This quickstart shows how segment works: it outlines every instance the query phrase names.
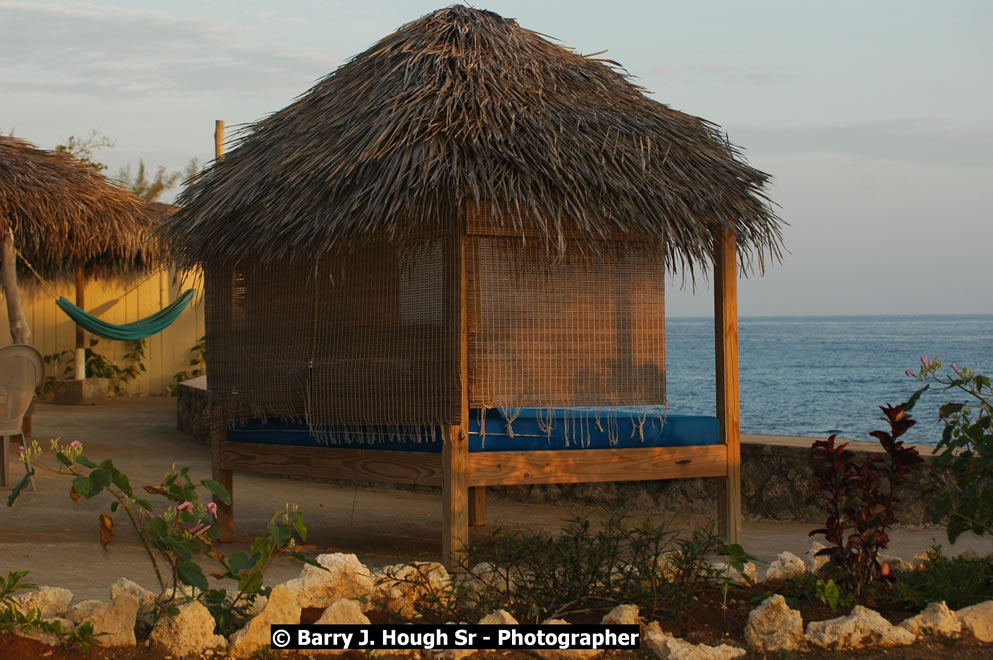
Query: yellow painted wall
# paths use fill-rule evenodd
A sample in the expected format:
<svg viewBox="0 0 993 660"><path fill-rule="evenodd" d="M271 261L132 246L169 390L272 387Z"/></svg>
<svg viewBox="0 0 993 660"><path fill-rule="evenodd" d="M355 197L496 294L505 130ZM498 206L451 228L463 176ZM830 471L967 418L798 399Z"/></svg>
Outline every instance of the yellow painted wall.
<svg viewBox="0 0 993 660"><path fill-rule="evenodd" d="M88 281L84 294L85 310L112 324L130 323L155 313L174 300L187 288L198 287L198 295L177 320L166 330L146 340L144 363L147 371L128 385L129 394L165 394L176 382L173 376L178 372L190 369L191 349L204 334L203 297L201 288L202 280L190 277L184 282L175 283L168 269L149 276L128 281ZM75 324L56 306L54 294L49 288L35 285L21 288L22 302L32 334L32 343L44 356L75 347ZM98 338L99 342L93 350L124 366L123 355L131 349L131 343ZM1 311L0 345L11 343L5 301ZM56 285L57 293L75 302L75 285ZM53 364L47 368L47 375L60 376ZM91 336L87 333L87 346Z"/></svg>

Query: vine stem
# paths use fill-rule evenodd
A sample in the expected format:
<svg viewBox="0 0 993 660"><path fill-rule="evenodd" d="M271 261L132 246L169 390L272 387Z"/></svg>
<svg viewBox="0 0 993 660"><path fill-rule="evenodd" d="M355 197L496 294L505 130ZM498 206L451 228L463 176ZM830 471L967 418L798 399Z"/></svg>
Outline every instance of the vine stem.
<svg viewBox="0 0 993 660"><path fill-rule="evenodd" d="M123 493L109 489L108 490L120 503L133 527L141 540L143 547L151 562L161 589L162 594L166 591L167 587L163 578L156 560L146 537L135 518L128 502L125 501Z"/></svg>

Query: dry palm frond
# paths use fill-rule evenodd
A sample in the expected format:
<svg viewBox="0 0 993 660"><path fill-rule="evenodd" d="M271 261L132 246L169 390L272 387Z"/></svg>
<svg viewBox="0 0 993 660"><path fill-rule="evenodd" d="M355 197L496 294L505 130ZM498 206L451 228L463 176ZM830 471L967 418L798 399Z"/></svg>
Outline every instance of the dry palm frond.
<svg viewBox="0 0 993 660"><path fill-rule="evenodd" d="M548 249L561 249L566 235L583 237L592 251L606 237L631 236L656 242L672 266L705 263L710 259L715 225L733 229L745 254L780 256L780 224L764 191L769 176L747 165L715 125L652 100L611 62L580 55L493 13L454 5L410 22L328 75L292 104L242 131L224 158L196 176L180 198L180 207L167 229L176 256L185 266L217 259L271 262L285 258L311 258L379 236L401 241L451 230L445 225L463 219L469 203L484 204L491 222L532 237L536 231Z"/></svg>
<svg viewBox="0 0 993 660"><path fill-rule="evenodd" d="M0 136L0 231L6 232L8 227L13 228L16 246L29 262L47 279L71 278L77 263L82 262L90 275L115 275L140 271L157 266L164 259L155 230L172 208L165 205L150 205L87 165L70 156L38 149L27 142L16 138Z"/></svg>

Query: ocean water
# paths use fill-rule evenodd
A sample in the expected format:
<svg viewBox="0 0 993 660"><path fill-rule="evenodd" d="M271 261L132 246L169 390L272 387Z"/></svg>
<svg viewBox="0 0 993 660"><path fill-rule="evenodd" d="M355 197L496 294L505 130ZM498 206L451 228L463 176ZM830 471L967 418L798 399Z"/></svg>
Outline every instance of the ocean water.
<svg viewBox="0 0 993 660"><path fill-rule="evenodd" d="M993 378L993 315L958 316L752 317L739 320L741 427L744 433L825 437L835 432L845 439L873 441L868 431L887 428L878 405L903 403L921 384L904 374L907 369L918 371L921 355L942 359L943 364L967 365ZM715 414L713 319L699 318L671 318L667 320L667 393L669 410L674 413ZM936 416L939 404L964 398L955 394L927 392L911 413L919 423L903 437L909 443L936 444L940 439L943 426Z"/></svg>

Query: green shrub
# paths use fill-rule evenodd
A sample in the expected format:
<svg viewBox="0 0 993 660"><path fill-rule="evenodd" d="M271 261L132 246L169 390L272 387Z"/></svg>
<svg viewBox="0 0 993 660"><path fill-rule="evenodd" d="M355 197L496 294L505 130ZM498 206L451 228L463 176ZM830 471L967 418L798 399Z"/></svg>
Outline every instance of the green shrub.
<svg viewBox="0 0 993 660"><path fill-rule="evenodd" d="M939 545L928 551L928 558L918 570L898 572L896 578L896 599L914 609L923 608L932 602L945 601L949 608L957 609L988 600L993 599L993 558L967 559L961 557L948 557L943 554Z"/></svg>
<svg viewBox="0 0 993 660"><path fill-rule="evenodd" d="M569 519L557 537L535 532L498 530L483 542L470 544L459 556L453 584L442 591L431 585L426 571L411 571L399 580L412 584L421 595L416 607L426 621L475 621L496 609L506 609L521 623L539 623L547 619L578 615L595 617L623 603L638 604L643 616L678 617L694 606L702 591L721 589L723 572L711 563L710 558L729 549L707 527L700 527L681 537L664 523L632 524L626 514L608 510L603 524L595 524L586 516ZM751 558L742 551L734 558Z"/></svg>

